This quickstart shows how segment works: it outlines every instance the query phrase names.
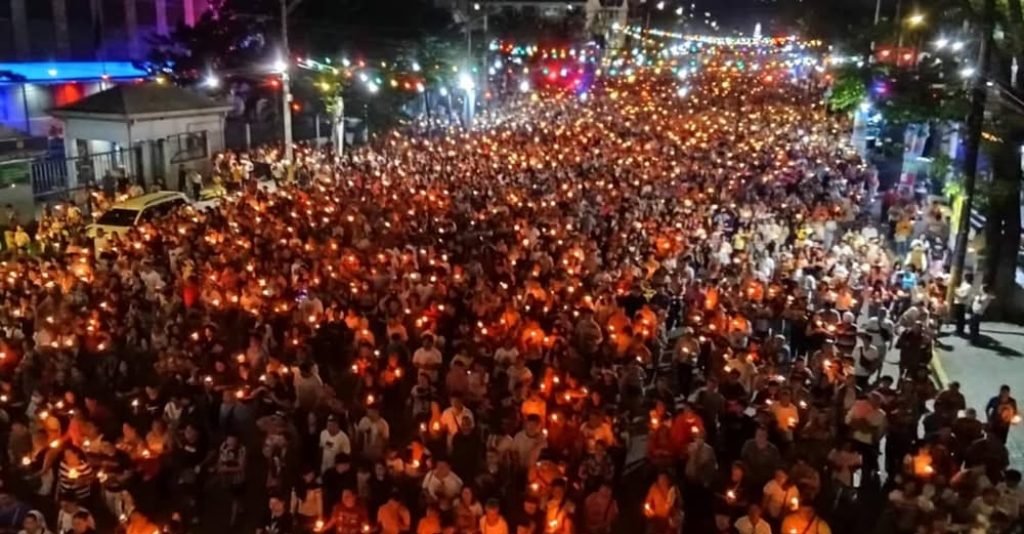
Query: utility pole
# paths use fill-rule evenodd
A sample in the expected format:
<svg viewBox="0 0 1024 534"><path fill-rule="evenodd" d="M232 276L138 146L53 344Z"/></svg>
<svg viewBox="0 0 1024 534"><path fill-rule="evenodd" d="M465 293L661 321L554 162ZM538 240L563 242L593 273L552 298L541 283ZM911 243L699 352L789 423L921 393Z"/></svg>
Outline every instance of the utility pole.
<svg viewBox="0 0 1024 534"><path fill-rule="evenodd" d="M293 145L291 106L292 98L290 90L290 52L288 36L288 16L303 0L292 0L290 5L287 0L280 0L282 33L282 41L284 68L282 72L282 114L285 154L285 160L291 164L294 156Z"/></svg>
<svg viewBox="0 0 1024 534"><path fill-rule="evenodd" d="M488 35L488 15L486 3L484 3L483 26L483 30L482 41L483 45L482 50L482 63L480 72L482 84L482 93L484 96L485 104L486 106L486 95L489 89L489 76L488 49L489 47L487 33Z"/></svg>
<svg viewBox="0 0 1024 534"><path fill-rule="evenodd" d="M902 49L903 41L904 22L902 18L902 0L897 0L894 22L897 26L897 44L895 52L895 58L897 69L900 65L901 49Z"/></svg>
<svg viewBox="0 0 1024 534"><path fill-rule="evenodd" d="M953 297L963 278L967 250L972 208L976 186L977 170L987 93L987 78L993 44L993 37L995 6L995 0L984 0L981 27L978 66L972 79L970 108L967 120L967 133L965 143L963 203L958 221L954 253L951 269L950 283L947 288L947 302L952 306Z"/></svg>

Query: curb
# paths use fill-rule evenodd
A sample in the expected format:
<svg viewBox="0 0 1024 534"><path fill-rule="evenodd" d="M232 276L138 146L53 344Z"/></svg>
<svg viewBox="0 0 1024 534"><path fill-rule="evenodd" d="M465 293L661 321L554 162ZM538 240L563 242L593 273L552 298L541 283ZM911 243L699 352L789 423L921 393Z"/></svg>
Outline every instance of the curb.
<svg viewBox="0 0 1024 534"><path fill-rule="evenodd" d="M941 352L939 349L933 348L931 362L930 366L934 377L940 390L945 388L949 381L948 376L945 370L940 357Z"/></svg>

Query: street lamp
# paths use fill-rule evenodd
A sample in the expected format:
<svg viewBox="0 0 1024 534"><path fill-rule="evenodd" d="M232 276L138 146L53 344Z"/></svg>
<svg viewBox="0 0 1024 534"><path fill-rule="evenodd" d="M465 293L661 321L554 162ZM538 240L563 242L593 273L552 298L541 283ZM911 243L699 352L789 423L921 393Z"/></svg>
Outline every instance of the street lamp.
<svg viewBox="0 0 1024 534"><path fill-rule="evenodd" d="M465 115L464 126L467 131L472 128L472 117L475 106L475 83L472 77L468 71L464 71L459 74L457 81L457 85L465 94Z"/></svg>
<svg viewBox="0 0 1024 534"><path fill-rule="evenodd" d="M925 23L925 15L920 12L915 12L905 18L902 22L911 29L915 29ZM897 43L897 48L898 52L902 50L903 46L903 39L904 35L903 24L901 24L899 28ZM914 46L914 52L912 57L915 67L917 64L917 59L920 47L921 36L919 35ZM899 66L900 55L897 58L897 66Z"/></svg>
<svg viewBox="0 0 1024 534"><path fill-rule="evenodd" d="M288 35L288 15L295 10L303 0L280 0L280 5L283 60L278 64L282 79L282 102L283 114L282 118L284 139L285 159L290 166L293 160L291 102L290 82L287 61L289 61L290 53Z"/></svg>
<svg viewBox="0 0 1024 534"><path fill-rule="evenodd" d="M934 44L935 48L940 50L945 48L949 44L949 40L947 38L941 37L934 42Z"/></svg>
<svg viewBox="0 0 1024 534"><path fill-rule="evenodd" d="M463 72L459 74L458 83L458 87L464 91L468 92L473 90L475 88L475 84L472 78L468 72Z"/></svg>

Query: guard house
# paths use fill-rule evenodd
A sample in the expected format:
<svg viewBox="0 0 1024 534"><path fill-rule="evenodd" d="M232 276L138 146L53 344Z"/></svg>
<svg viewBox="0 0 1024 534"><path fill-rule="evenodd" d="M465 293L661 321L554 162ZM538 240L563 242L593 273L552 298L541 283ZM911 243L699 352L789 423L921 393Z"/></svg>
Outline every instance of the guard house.
<svg viewBox="0 0 1024 534"><path fill-rule="evenodd" d="M51 110L51 114L63 122L66 163L66 189L73 189L87 182L122 177L147 187L162 178L168 188L177 188L181 169L209 170L210 155L224 149L224 117L231 107L196 93L171 85L159 83L137 83L117 86L84 98L74 103Z"/></svg>

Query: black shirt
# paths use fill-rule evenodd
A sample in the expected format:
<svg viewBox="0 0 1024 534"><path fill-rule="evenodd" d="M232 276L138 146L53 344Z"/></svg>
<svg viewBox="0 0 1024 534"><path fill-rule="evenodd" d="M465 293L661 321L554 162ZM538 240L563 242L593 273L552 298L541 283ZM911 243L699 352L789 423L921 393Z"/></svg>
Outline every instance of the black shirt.
<svg viewBox="0 0 1024 534"><path fill-rule="evenodd" d="M263 534L291 534L295 532L294 527L294 522L292 516L287 511L278 517L270 516L263 526Z"/></svg>

